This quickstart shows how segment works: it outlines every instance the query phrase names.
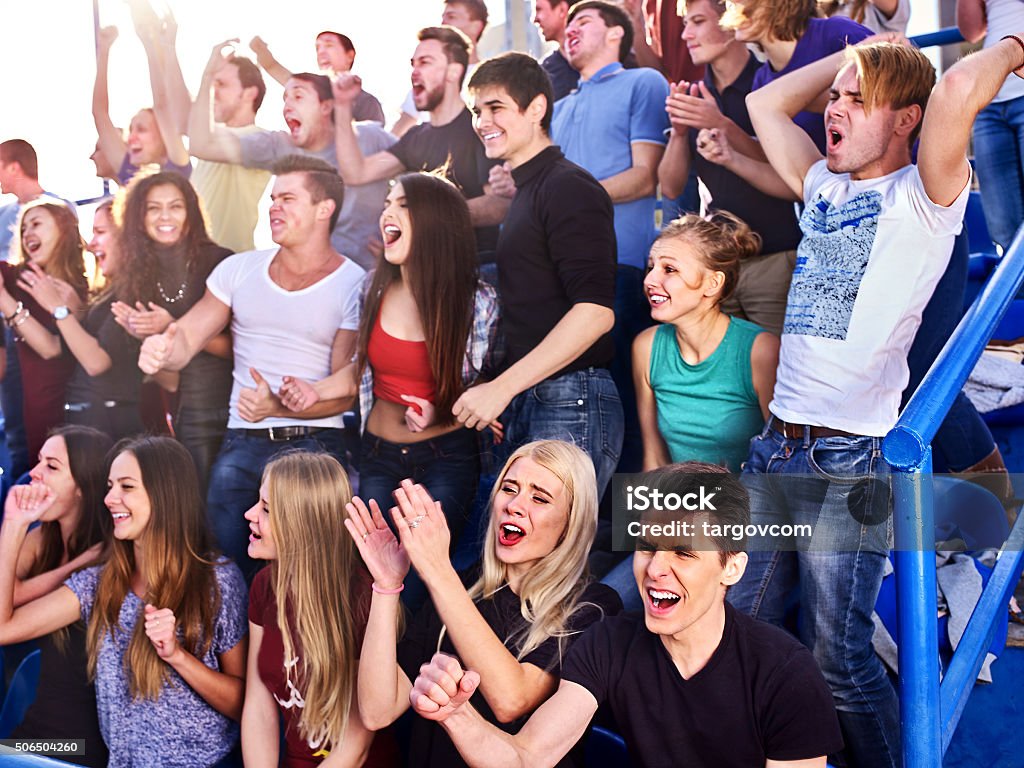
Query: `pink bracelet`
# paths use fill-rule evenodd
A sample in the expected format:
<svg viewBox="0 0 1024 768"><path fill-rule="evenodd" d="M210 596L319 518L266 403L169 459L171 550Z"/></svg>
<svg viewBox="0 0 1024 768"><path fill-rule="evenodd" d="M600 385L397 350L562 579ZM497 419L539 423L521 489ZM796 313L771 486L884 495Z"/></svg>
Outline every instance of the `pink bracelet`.
<svg viewBox="0 0 1024 768"><path fill-rule="evenodd" d="M394 595L398 594L404 590L404 583L393 589L386 589L380 588L374 581L371 586L372 591L378 594L387 595Z"/></svg>

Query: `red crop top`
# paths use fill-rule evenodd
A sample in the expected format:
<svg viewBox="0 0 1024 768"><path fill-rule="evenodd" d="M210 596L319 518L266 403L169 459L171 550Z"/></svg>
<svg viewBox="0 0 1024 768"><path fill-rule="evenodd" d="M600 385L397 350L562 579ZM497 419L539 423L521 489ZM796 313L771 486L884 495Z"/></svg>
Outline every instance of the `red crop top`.
<svg viewBox="0 0 1024 768"><path fill-rule="evenodd" d="M425 341L407 341L391 336L382 328L379 311L368 341L368 361L373 373L373 392L375 397L406 406L411 405L402 399L400 395L412 395L433 402L436 394L435 385Z"/></svg>

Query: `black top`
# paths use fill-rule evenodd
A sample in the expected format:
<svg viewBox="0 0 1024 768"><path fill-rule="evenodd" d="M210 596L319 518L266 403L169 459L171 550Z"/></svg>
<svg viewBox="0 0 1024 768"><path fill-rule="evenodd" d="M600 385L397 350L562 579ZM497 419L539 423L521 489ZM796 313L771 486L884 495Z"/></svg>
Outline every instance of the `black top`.
<svg viewBox="0 0 1024 768"><path fill-rule="evenodd" d="M113 294L108 293L91 304L82 323L83 328L96 339L99 345L111 358L112 364L107 371L97 376L90 376L78 362L67 384L66 398L69 403L84 403L97 404L106 401L114 401L120 404L138 403L142 374L138 366L139 342L128 334L114 319L110 308L114 300Z"/></svg>
<svg viewBox="0 0 1024 768"><path fill-rule="evenodd" d="M793 203L761 192L744 180L722 166L706 160L696 150L697 131L691 129L689 133L690 149L697 173L711 194L713 208L729 211L741 218L762 237L762 253L767 254L796 249L801 238ZM711 77L706 77L704 83L715 99L722 114L734 121L748 135L755 135L744 98L751 92L754 74L761 65L751 53L744 69L734 82L719 93Z"/></svg>
<svg viewBox="0 0 1024 768"><path fill-rule="evenodd" d="M459 657L447 631L438 649L442 622L432 603L428 601L413 620L398 647L399 665L412 682L416 680L421 665L428 662L437 651ZM439 768L452 768L466 765L452 742L439 724L416 716L412 722L410 749L410 766L435 766ZM522 644L505 640L526 626L518 596L506 587L499 591L493 599L477 601L476 605L487 624L515 656ZM581 607L569 620L568 631L579 633L604 617L618 614L623 608L617 593L605 584L588 585L580 599ZM558 638L550 638L520 660L558 675L561 664ZM479 689L470 700L485 720L508 733L517 733L529 718L529 714L510 723L499 723ZM583 765L581 740L558 766ZM576 634L562 640L562 655L580 635ZM463 574L463 582L468 586L476 581L476 573Z"/></svg>
<svg viewBox="0 0 1024 768"><path fill-rule="evenodd" d="M562 668L562 679L585 687L601 704L608 703L625 740L634 765L652 767L703 766L718 768L763 766L767 760L796 761L838 752L843 743L831 694L809 650L779 628L743 615L727 604L724 637L704 668L688 679L682 677L659 637L646 629L643 616L625 615L611 618L591 628L573 647Z"/></svg>
<svg viewBox="0 0 1024 768"><path fill-rule="evenodd" d="M197 409L227 409L232 389L232 360L217 357L201 350L181 372L178 392L182 408ZM161 283L164 293L156 301L176 319L180 319L205 293L207 279L215 267L233 252L210 242L196 258L188 271L182 298L172 302L167 299L176 299L180 285L174 285L172 279Z"/></svg>
<svg viewBox="0 0 1024 768"><path fill-rule="evenodd" d="M428 123L422 123L411 128L392 146L386 150L397 158L408 171L435 170L448 165L447 175L462 191L467 200L483 195L490 168L501 161L487 159L482 142L473 127L471 113L465 108L455 119L444 125L438 126ZM477 249L481 254L493 252L498 238L498 226L476 227Z"/></svg>
<svg viewBox="0 0 1024 768"><path fill-rule="evenodd" d="M552 86L554 102L564 97L577 87L580 75L567 61L560 49L556 49L541 61L541 65L549 77Z"/></svg>
<svg viewBox="0 0 1024 768"><path fill-rule="evenodd" d="M584 169L567 160L557 146L550 146L511 172L517 188L499 238L497 259L503 312L503 328L507 343L506 369L534 349L576 303L592 303L614 309L617 255L612 203L601 185ZM607 367L615 353L610 334L605 334L578 358L550 378L590 367Z"/></svg>
<svg viewBox="0 0 1024 768"><path fill-rule="evenodd" d="M108 751L100 733L94 684L87 678L86 625L80 621L38 640L41 653L40 675L34 701L29 707L20 725L10 734L11 738L66 739L85 739L85 756L61 756L62 760L80 765L100 767L108 764ZM62 634L66 635L58 642L57 637Z"/></svg>

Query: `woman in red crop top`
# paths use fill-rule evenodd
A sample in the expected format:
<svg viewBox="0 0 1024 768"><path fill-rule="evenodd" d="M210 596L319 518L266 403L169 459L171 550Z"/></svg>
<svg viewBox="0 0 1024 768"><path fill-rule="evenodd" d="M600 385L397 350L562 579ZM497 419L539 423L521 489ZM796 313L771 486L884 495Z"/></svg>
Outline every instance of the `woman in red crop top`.
<svg viewBox="0 0 1024 768"><path fill-rule="evenodd" d="M375 500L383 510L393 506L392 494L407 477L424 486L443 506L454 543L465 523L479 480L479 451L476 431L462 427L451 415L453 402L480 376L493 341L498 313L495 290L478 279L474 233L464 197L449 180L426 172L402 175L388 196L380 221L385 250L371 279L362 309L357 362L324 380L311 384L286 377L281 392L282 401L292 410L301 410L322 399L359 395L363 424L359 493L365 501Z"/></svg>

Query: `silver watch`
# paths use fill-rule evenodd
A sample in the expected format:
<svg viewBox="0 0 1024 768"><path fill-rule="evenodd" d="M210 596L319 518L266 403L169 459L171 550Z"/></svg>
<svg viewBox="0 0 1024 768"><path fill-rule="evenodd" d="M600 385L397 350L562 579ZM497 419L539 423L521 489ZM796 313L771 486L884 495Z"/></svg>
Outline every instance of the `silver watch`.
<svg viewBox="0 0 1024 768"><path fill-rule="evenodd" d="M53 318L58 321L66 318L69 314L69 310L67 306L63 305L55 307L55 308L52 314Z"/></svg>

